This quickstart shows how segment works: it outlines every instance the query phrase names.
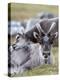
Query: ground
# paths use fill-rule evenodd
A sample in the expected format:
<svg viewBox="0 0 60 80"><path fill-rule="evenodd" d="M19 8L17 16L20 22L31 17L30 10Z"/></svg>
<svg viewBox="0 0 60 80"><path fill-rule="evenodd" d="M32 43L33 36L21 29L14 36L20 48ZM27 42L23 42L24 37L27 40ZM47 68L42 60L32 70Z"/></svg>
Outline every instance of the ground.
<svg viewBox="0 0 60 80"><path fill-rule="evenodd" d="M53 49L52 47L53 59L53 64L47 65L49 64L45 64L34 68L32 70L26 71L22 74L18 73L19 74L12 75L12 77L16 77L25 76L33 76L37 75L35 76L40 75L54 75L58 74L58 70L59 72L58 67L58 47L54 47Z"/></svg>

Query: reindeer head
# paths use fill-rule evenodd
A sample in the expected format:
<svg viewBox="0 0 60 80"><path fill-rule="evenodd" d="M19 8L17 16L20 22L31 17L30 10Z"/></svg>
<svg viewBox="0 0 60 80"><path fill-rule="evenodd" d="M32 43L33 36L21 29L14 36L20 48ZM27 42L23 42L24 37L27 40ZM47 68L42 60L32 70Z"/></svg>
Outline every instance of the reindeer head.
<svg viewBox="0 0 60 80"><path fill-rule="evenodd" d="M54 28L56 24L55 22L52 22L52 24L49 30L47 31L49 32L45 32L42 28L40 24L38 24L36 25L39 32L39 35L37 32L33 32L33 34L35 38L36 40L37 38L37 42L40 44L41 44L42 49L42 53L45 59L49 57L51 52L51 45L52 45L55 38L57 37L58 33L59 32L57 32L53 34L51 34L51 30L54 29Z"/></svg>

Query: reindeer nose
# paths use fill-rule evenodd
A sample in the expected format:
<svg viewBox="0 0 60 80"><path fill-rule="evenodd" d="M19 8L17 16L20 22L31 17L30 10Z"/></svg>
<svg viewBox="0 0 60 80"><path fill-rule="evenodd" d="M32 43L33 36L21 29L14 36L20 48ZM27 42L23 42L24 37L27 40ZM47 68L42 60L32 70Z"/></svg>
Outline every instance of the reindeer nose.
<svg viewBox="0 0 60 80"><path fill-rule="evenodd" d="M46 58L48 57L46 53L43 53L45 59Z"/></svg>
<svg viewBox="0 0 60 80"><path fill-rule="evenodd" d="M47 58L49 56L45 55L44 58Z"/></svg>
<svg viewBox="0 0 60 80"><path fill-rule="evenodd" d="M45 53L42 54L45 55Z"/></svg>
<svg viewBox="0 0 60 80"><path fill-rule="evenodd" d="M50 53L47 54L50 56Z"/></svg>
<svg viewBox="0 0 60 80"><path fill-rule="evenodd" d="M48 49L48 45L45 45L45 48Z"/></svg>

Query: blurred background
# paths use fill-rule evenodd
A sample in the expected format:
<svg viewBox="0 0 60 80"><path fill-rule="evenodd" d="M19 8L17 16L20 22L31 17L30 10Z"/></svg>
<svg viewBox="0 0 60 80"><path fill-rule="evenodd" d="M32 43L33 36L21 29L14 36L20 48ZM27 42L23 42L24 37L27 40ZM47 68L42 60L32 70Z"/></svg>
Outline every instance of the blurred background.
<svg viewBox="0 0 60 80"><path fill-rule="evenodd" d="M8 43L12 43L11 44L15 43L16 34L19 32L23 33L21 31L21 27L23 31L23 27L25 30L26 26L32 27L31 26L34 24L31 24L33 20L34 22L35 19L39 19L37 21L39 20L40 15L44 14L42 13L51 14L51 16L58 16L59 7L58 6L48 5L33 4L29 4L15 3L9 3L8 6ZM53 49L52 47L53 57L54 64L52 65L44 65L43 67L41 66L33 69L24 73L25 74L19 75L21 74L15 75L16 77L19 76L28 76L26 75L30 76L33 75L31 76L35 75L39 75L50 74L58 74L58 44L58 40L53 44L57 45L57 47L56 45Z"/></svg>
<svg viewBox="0 0 60 80"><path fill-rule="evenodd" d="M9 11L10 15L7 15L11 17L11 20L17 20L18 21L31 18L31 17L35 17L38 13L43 12L48 12L52 13L56 15L58 15L58 6L49 5L45 5L35 4L24 4L20 3L22 4L16 3L12 3L8 5L11 7L7 7L12 9L10 10L9 8Z"/></svg>

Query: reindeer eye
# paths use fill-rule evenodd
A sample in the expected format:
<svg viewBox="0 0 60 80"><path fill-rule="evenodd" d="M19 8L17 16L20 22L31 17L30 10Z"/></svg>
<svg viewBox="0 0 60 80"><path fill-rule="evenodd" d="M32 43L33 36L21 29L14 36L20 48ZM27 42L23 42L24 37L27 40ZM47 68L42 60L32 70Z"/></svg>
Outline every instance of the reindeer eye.
<svg viewBox="0 0 60 80"><path fill-rule="evenodd" d="M47 35L50 36L50 33Z"/></svg>
<svg viewBox="0 0 60 80"><path fill-rule="evenodd" d="M41 33L41 36L45 36L45 34Z"/></svg>

